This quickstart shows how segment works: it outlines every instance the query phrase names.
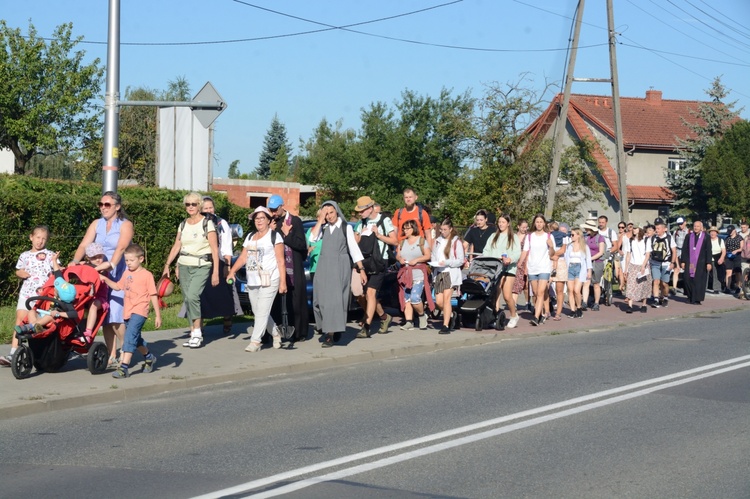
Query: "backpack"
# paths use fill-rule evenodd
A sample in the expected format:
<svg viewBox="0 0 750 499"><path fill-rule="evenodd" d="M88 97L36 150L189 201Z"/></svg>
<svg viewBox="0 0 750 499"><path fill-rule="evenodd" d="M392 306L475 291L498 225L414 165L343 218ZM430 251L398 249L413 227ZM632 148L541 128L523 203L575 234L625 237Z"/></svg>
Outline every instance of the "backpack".
<svg viewBox="0 0 750 499"><path fill-rule="evenodd" d="M672 244L671 245L672 238L670 234L666 233L663 239L665 243L666 247L665 249L660 248L656 250L654 244L658 237L657 235L652 236L651 241L651 245L652 249L651 254L651 260L659 262L667 262L671 260L672 254L671 250Z"/></svg>
<svg viewBox="0 0 750 499"><path fill-rule="evenodd" d="M371 275L384 272L386 268L386 261L380 248L376 234L373 232L368 235L360 237L359 246L361 252L364 258L362 263L365 270L366 274ZM376 225L381 233L384 233L384 217L382 215ZM360 221L360 227L363 225Z"/></svg>
<svg viewBox="0 0 750 499"><path fill-rule="evenodd" d="M224 229L220 223L223 220L215 214L205 213L201 213L205 216L202 222L202 225L204 236L207 240L208 230L208 221L210 220L214 223L215 229L217 232L217 238L223 233ZM179 227L179 231L182 232L188 219L186 217L181 223Z"/></svg>
<svg viewBox="0 0 750 499"><path fill-rule="evenodd" d="M748 236L744 241L742 247L741 255L743 259L750 259L750 236Z"/></svg>

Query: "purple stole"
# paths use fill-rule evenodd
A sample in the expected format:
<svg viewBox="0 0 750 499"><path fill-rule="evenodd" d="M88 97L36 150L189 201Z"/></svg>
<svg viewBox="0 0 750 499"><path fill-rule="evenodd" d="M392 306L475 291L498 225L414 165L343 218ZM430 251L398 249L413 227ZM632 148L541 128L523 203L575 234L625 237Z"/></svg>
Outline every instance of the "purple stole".
<svg viewBox="0 0 750 499"><path fill-rule="evenodd" d="M704 235L704 232L701 232L696 241L695 236L695 232L691 232L689 238L689 274L691 278L694 278L698 259L700 252L699 248L701 244L702 239Z"/></svg>

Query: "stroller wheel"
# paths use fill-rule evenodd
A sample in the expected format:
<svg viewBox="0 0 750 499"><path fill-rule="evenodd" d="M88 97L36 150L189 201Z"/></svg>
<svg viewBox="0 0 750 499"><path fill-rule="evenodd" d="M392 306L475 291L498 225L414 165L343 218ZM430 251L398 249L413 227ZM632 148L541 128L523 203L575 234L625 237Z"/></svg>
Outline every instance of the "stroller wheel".
<svg viewBox="0 0 750 499"><path fill-rule="evenodd" d="M30 375L33 365L33 355L29 346L22 344L17 348L12 357L11 362L11 369L13 374L16 379L22 379L26 378Z"/></svg>
<svg viewBox="0 0 750 499"><path fill-rule="evenodd" d="M481 331L482 329L482 322L481 313L478 312L475 321L475 330L477 331Z"/></svg>
<svg viewBox="0 0 750 499"><path fill-rule="evenodd" d="M499 331L501 331L505 329L506 317L504 311L500 311L497 315L495 321L495 329Z"/></svg>
<svg viewBox="0 0 750 499"><path fill-rule="evenodd" d="M101 374L106 371L109 359L109 353L106 345L100 342L95 342L89 350L87 356L87 367L91 374Z"/></svg>

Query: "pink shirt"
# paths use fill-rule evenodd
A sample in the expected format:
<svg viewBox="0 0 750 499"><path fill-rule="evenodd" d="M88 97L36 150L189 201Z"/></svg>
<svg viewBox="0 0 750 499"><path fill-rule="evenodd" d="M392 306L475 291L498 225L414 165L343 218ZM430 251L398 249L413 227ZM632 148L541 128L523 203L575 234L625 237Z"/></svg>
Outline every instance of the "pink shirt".
<svg viewBox="0 0 750 499"><path fill-rule="evenodd" d="M152 296L156 296L157 293L153 276L149 271L140 266L136 271L125 270L123 275L118 284L125 292L123 318L128 319L134 313L148 318L149 312L149 304Z"/></svg>

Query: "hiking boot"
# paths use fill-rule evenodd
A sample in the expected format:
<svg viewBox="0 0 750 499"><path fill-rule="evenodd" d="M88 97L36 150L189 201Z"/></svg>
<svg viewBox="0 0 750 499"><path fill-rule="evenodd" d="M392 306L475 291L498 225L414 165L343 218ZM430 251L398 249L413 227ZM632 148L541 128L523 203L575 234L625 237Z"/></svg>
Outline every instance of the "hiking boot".
<svg viewBox="0 0 750 499"><path fill-rule="evenodd" d="M156 356L152 354L152 358L150 360L148 359L145 360L142 368L142 372L145 373L150 373L154 371L156 362L157 360Z"/></svg>
<svg viewBox="0 0 750 499"><path fill-rule="evenodd" d="M399 328L402 330L414 330L414 325L411 321L407 321Z"/></svg>
<svg viewBox="0 0 750 499"><path fill-rule="evenodd" d="M121 367L119 367L112 373L112 377L115 378L119 379L124 378L128 378L130 375L129 370Z"/></svg>
<svg viewBox="0 0 750 499"><path fill-rule="evenodd" d="M392 321L392 316L388 314L387 313L385 319L381 319L380 325L378 331L379 334L386 334L389 332L388 329Z"/></svg>
<svg viewBox="0 0 750 499"><path fill-rule="evenodd" d="M418 322L420 331L421 330L426 330L428 326L428 319L426 314L423 314L418 316Z"/></svg>
<svg viewBox="0 0 750 499"><path fill-rule="evenodd" d="M361 330L357 333L356 338L361 338L359 339L366 338L370 338L370 330L369 332L370 325L366 323L365 322L362 326Z"/></svg>

